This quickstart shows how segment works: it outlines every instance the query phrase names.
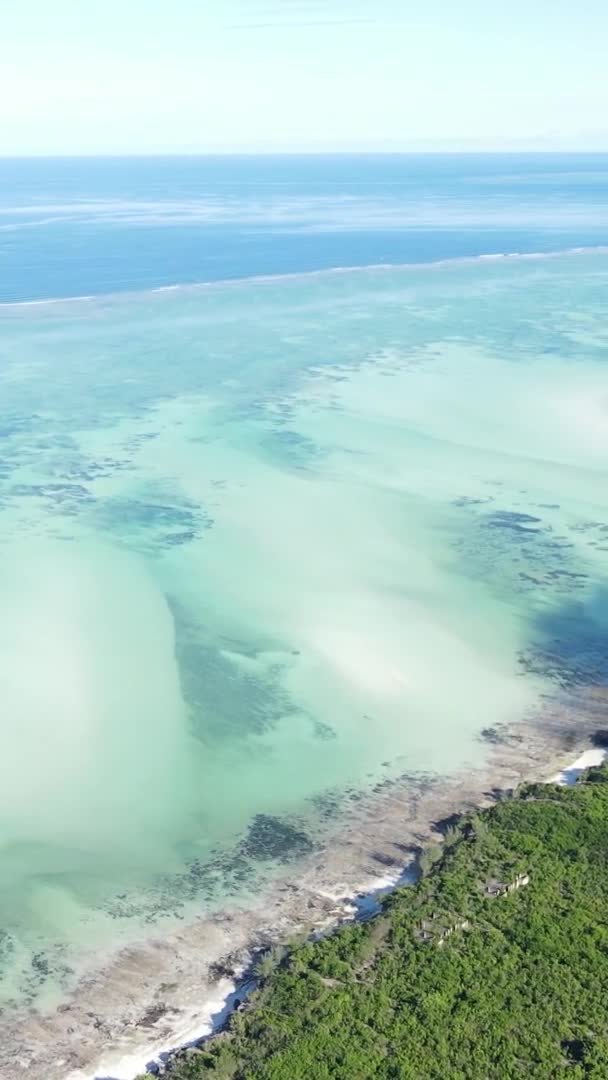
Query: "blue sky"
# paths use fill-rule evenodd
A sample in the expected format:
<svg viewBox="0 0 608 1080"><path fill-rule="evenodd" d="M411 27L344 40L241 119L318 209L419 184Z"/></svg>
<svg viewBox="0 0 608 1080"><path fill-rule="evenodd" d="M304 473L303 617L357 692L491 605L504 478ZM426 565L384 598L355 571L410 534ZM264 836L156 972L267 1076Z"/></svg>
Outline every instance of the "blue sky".
<svg viewBox="0 0 608 1080"><path fill-rule="evenodd" d="M0 41L0 154L206 152L451 149L608 149L608 80L605 57L608 40L608 2L600 0L418 0L8 0L3 7Z"/></svg>

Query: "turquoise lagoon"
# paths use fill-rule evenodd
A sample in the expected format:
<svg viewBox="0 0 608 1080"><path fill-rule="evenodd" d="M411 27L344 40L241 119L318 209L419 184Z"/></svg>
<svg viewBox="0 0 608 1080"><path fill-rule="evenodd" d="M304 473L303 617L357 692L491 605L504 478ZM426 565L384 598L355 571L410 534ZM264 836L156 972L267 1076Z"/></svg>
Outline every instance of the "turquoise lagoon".
<svg viewBox="0 0 608 1080"><path fill-rule="evenodd" d="M477 259L430 266L329 272L0 308L0 695L3 737L0 794L0 997L5 1004L55 1001L99 948L107 950L204 911L251 900L278 866L307 853L326 829L329 798L335 825L346 797L369 791L383 777L420 772L447 774L483 759L483 728L532 716L548 696L593 685L605 678L608 505L607 255L599 252L530 258Z"/></svg>

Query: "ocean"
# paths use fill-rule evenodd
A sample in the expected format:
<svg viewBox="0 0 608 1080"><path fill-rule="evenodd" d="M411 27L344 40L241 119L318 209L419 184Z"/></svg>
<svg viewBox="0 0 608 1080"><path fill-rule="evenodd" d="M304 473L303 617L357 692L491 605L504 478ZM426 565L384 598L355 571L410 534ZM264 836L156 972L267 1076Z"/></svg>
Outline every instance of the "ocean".
<svg viewBox="0 0 608 1080"><path fill-rule="evenodd" d="M66 1058L53 1059L52 1038L76 988L125 950L181 932L203 918L254 920L272 887L327 850L353 806L408 778L448 777L481 767L497 734L548 709L569 707L576 736L576 700L606 683L608 391L608 155L394 156L380 157L0 160L0 644L0 695L3 741L0 793L0 999L9 1078L17 1074L24 1010L46 1016L31 1061L44 1045L48 1080L66 1077ZM94 1075L80 1017L70 1064L74 1076ZM136 1003L141 971L133 961L124 978Z"/></svg>
<svg viewBox="0 0 608 1080"><path fill-rule="evenodd" d="M542 252L608 243L607 156L550 154L424 155L371 155L155 158L3 159L0 168L0 302L145 290L168 285L237 279L269 274L283 275L330 268L427 262L485 254Z"/></svg>

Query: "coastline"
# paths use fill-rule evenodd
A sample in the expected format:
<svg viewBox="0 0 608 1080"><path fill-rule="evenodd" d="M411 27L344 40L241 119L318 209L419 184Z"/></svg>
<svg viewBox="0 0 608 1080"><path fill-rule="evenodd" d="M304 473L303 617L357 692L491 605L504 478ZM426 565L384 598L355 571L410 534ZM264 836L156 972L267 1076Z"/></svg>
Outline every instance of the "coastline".
<svg viewBox="0 0 608 1080"><path fill-rule="evenodd" d="M104 1058L92 1072L85 1075L80 1071L70 1073L66 1080L137 1080L142 1074L161 1075L173 1059L183 1051L199 1045L222 1032L233 1013L243 1004L259 984L254 970L258 956L251 951L245 964L235 971L235 979L220 979L217 984L217 996L211 997L201 1004L197 1022L181 1031L176 1030L171 1045L154 1046L149 1045L118 1061L107 1065ZM358 891L351 896L337 899L335 903L343 905L342 914L324 925L311 929L309 936L313 939L332 932L345 923L368 920L380 912L382 898L402 886L413 882L419 877L413 860L401 872L381 877L366 886L366 891Z"/></svg>
<svg viewBox="0 0 608 1080"><path fill-rule="evenodd" d="M418 856L428 843L437 842L458 814L493 804L524 781L571 782L603 752L607 691L594 687L571 701L546 703L541 715L506 730L491 729L485 766L449 776L404 777L355 806L339 833L306 863L292 866L255 908L210 916L165 937L122 951L105 968L82 979L71 998L52 1015L25 1013L0 1020L4 1080L18 1080L30 1070L48 1080L131 1080L146 1070L159 1072L180 1048L197 1043L222 1029L233 1007L243 999L252 985L252 965L261 952L290 938L318 935L354 918L367 918L377 910L378 896L394 889L414 870Z"/></svg>
<svg viewBox="0 0 608 1080"><path fill-rule="evenodd" d="M135 1080L143 1074L157 1075L170 1074L172 1061L184 1051L220 1034L234 1011L245 1001L258 984L254 971L255 957L252 953L248 965L231 981L225 980L218 982L218 993L224 990L224 996L208 1000L201 1005L199 1023L183 1033L177 1033L172 1046L149 1047L112 1065L110 1075L102 1061L94 1072L85 1076L79 1072L70 1074L65 1080ZM385 875L368 884L365 891L356 891L352 896L336 899L344 904L344 914L329 925L311 932L311 937L337 929L346 922L367 920L381 911L380 899L398 888L414 882L417 877L416 861L413 857L400 871ZM544 782L564 786L575 785L585 770L602 764L608 756L608 749L593 746L586 749L552 776L546 778Z"/></svg>

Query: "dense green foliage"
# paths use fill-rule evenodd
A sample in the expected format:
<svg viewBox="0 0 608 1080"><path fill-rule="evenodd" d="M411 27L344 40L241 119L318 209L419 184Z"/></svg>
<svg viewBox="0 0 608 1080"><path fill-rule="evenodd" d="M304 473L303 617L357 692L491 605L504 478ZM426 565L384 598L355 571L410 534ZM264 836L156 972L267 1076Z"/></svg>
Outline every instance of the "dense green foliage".
<svg viewBox="0 0 608 1080"><path fill-rule="evenodd" d="M247 1008L233 1017L229 1032L175 1063L172 1080L411 1080L492 1080L496 1078L608 1078L608 768L593 770L574 789L535 785L465 820L447 836L442 852L416 886L392 894L383 913L369 923L347 926L322 941L294 948L265 980ZM490 897L485 886L489 878L511 883L519 872L530 874L530 883L511 893ZM440 945L441 928L458 927ZM428 920L428 940L421 940L421 921Z"/></svg>

